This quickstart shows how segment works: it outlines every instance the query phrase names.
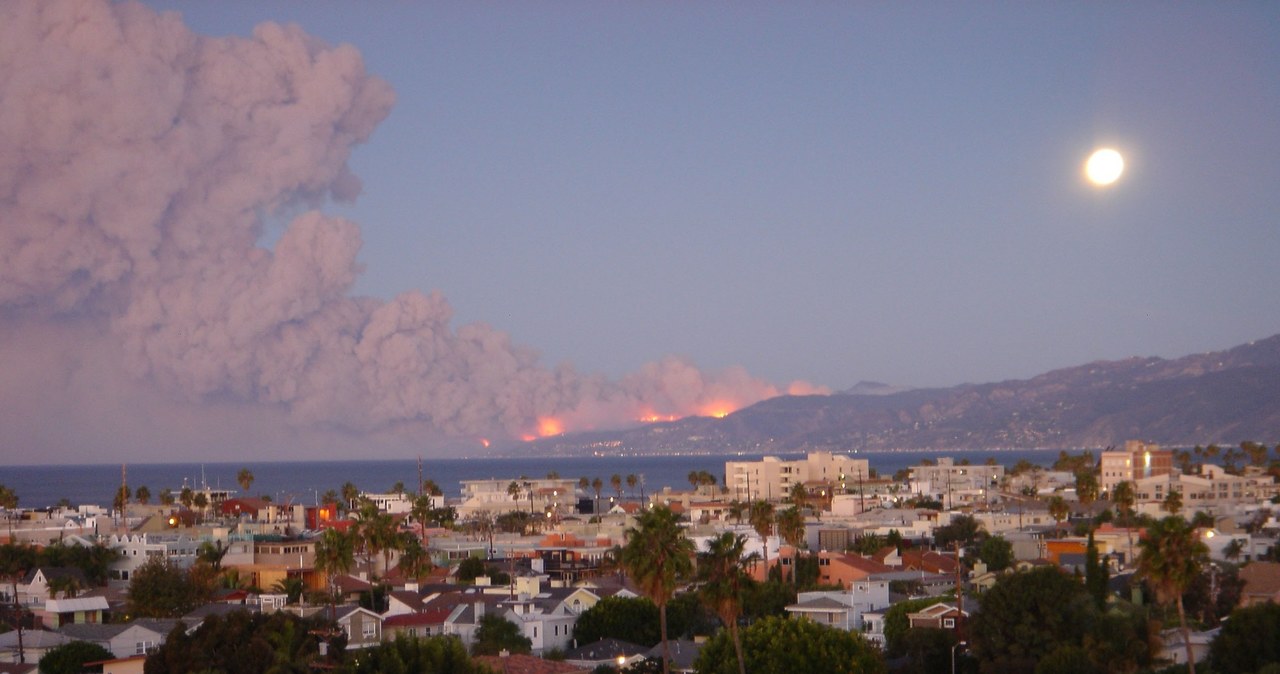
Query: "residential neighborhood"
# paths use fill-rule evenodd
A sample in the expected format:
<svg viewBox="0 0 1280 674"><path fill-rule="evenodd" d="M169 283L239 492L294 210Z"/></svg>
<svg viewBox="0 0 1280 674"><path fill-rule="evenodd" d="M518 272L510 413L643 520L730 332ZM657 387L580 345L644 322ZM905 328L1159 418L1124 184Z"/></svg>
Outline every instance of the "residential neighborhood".
<svg viewBox="0 0 1280 674"><path fill-rule="evenodd" d="M1276 459L1250 442L1239 453L1203 448L1181 451L1134 440L1121 449L1059 454L1051 465L973 465L943 455L891 476L877 474L866 459L818 451L799 457L726 462L723 480L691 474L689 487L602 495L602 479L518 478L463 481L455 498L426 482L415 489L364 492L349 484L316 505L277 504L252 495L253 476L242 470L242 493L198 488L172 499L117 498L116 507L6 508L3 601L7 631L0 635L0 660L23 672L72 643L92 644L102 650L91 671L134 671L149 656L162 657L173 634L228 628L236 620L303 620L313 634L308 663L352 667L354 652L373 654L404 640L443 639L498 671L642 671L647 661L669 671L694 671L741 633L798 622L845 637L887 671L928 671L945 655L965 671L1031 671L1040 659L1086 657L1066 635L1057 651L1012 652L996 635L1009 607L1011 585L1034 583L1020 594L1054 591L1093 598L1095 617L1126 614L1159 627L1149 650L1124 656L1130 672L1209 660L1232 611L1274 607L1280 596ZM1181 586L1169 586L1151 564L1159 543L1182 535L1192 566Z"/></svg>

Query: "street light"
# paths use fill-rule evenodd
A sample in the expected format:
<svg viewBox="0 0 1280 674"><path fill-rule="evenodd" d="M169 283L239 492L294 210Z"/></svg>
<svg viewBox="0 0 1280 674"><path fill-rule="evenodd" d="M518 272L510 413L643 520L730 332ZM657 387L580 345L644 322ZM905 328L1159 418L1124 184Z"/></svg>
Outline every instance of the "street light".
<svg viewBox="0 0 1280 674"><path fill-rule="evenodd" d="M962 640L958 642L952 647L951 652L951 670L952 674L955 674L956 670L956 653L957 649L963 647L967 646L967 642Z"/></svg>

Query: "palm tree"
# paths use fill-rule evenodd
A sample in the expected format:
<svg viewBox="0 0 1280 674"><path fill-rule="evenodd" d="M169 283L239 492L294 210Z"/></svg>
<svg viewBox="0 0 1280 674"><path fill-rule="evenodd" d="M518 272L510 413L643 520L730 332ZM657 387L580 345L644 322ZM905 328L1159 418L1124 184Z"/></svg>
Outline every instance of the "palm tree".
<svg viewBox="0 0 1280 674"><path fill-rule="evenodd" d="M48 580L48 589L51 597L55 598L60 594L65 598L74 598L82 588L80 582L75 576L69 575L56 576Z"/></svg>
<svg viewBox="0 0 1280 674"><path fill-rule="evenodd" d="M0 577L9 581L11 588L10 596L12 600L11 614L15 620L17 634L18 658L18 663L25 663L25 658L23 634L23 616L25 611L18 601L17 584L36 563L36 550L30 546L7 543L0 546ZM11 498L14 505L5 507L16 507L16 497L11 491L4 498Z"/></svg>
<svg viewBox="0 0 1280 674"><path fill-rule="evenodd" d="M192 503L199 512L202 520L205 515L205 510L209 504L208 496L202 491L194 494L192 501Z"/></svg>
<svg viewBox="0 0 1280 674"><path fill-rule="evenodd" d="M1070 506L1062 496L1055 495L1048 500L1048 509L1050 514L1059 526L1069 516L1070 510Z"/></svg>
<svg viewBox="0 0 1280 674"><path fill-rule="evenodd" d="M1160 507L1171 515L1176 515L1182 508L1183 504L1180 492L1171 488Z"/></svg>
<svg viewBox="0 0 1280 674"><path fill-rule="evenodd" d="M613 474L610 479L610 483L616 492L618 498L620 502L622 498L622 490L623 478L618 474Z"/></svg>
<svg viewBox="0 0 1280 674"><path fill-rule="evenodd" d="M151 497L151 492L147 486L143 485L144 486L139 486L135 492L135 497L139 503L144 505L148 504Z"/></svg>
<svg viewBox="0 0 1280 674"><path fill-rule="evenodd" d="M704 603L715 612L730 632L738 664L739 674L745 674L745 663L737 621L743 610L743 590L752 582L742 566L750 559L744 555L746 536L726 532L708 542L708 551L699 556L699 574L703 581L701 592Z"/></svg>
<svg viewBox="0 0 1280 674"><path fill-rule="evenodd" d="M733 500L730 504L728 509L728 513L730 517L734 518L737 523L741 524L743 515L747 512L747 504L737 500Z"/></svg>
<svg viewBox="0 0 1280 674"><path fill-rule="evenodd" d="M352 482L348 481L341 486L341 495L347 510L355 510L355 503L360 494L359 490Z"/></svg>
<svg viewBox="0 0 1280 674"><path fill-rule="evenodd" d="M1122 481L1112 489L1111 500L1115 503L1120 515L1124 517L1128 541L1128 550L1127 555L1131 557L1133 553L1133 546L1131 524L1132 509L1135 502L1134 484L1129 481Z"/></svg>
<svg viewBox="0 0 1280 674"><path fill-rule="evenodd" d="M793 548L792 573L792 582L798 585L798 560L799 546L803 543L805 533L804 518L798 507L794 506L783 510L777 514L777 520L779 535L784 540Z"/></svg>
<svg viewBox="0 0 1280 674"><path fill-rule="evenodd" d="M595 494L595 502L593 512L593 514L599 515L599 502L603 486L603 481L598 476L591 481L591 487Z"/></svg>
<svg viewBox="0 0 1280 674"><path fill-rule="evenodd" d="M748 520L752 527L760 535L762 542L763 558L766 580L769 572L768 559L768 538L772 531L774 520L774 507L765 500L757 500L750 505Z"/></svg>
<svg viewBox="0 0 1280 674"><path fill-rule="evenodd" d="M296 603L302 598L305 587L305 584L302 578L297 576L287 576L275 582L270 589L273 592L286 595L286 602L290 604Z"/></svg>
<svg viewBox="0 0 1280 674"><path fill-rule="evenodd" d="M414 498L411 505L410 515L414 521L418 526L418 534L420 539L425 540L425 529L427 521L433 508L432 507L433 502L431 496L424 494Z"/></svg>
<svg viewBox="0 0 1280 674"><path fill-rule="evenodd" d="M365 549L370 557L383 556L383 570L381 576L385 577L390 563L390 559L395 547L397 535L397 526L392 516L379 510L375 503L365 500L360 509L356 535L361 547Z"/></svg>
<svg viewBox="0 0 1280 674"><path fill-rule="evenodd" d="M402 576L406 578L417 579L429 572L434 566L429 555L418 539L409 532L402 532L397 541L396 548L400 552L399 567Z"/></svg>
<svg viewBox="0 0 1280 674"><path fill-rule="evenodd" d="M643 593L659 607L661 639L663 643L663 672L669 674L670 649L667 637L667 620L666 607L680 581L689 575L693 568L694 547L679 525L679 516L663 505L640 512L635 526L626 531L627 542L622 551L621 564Z"/></svg>
<svg viewBox="0 0 1280 674"><path fill-rule="evenodd" d="M1138 560L1138 573L1153 585L1159 598L1164 601L1174 600L1179 618L1182 634L1187 653L1188 674L1195 674L1195 663L1182 598L1187 588L1199 574L1201 568L1207 560L1208 550L1195 534L1195 530L1181 517L1171 515L1159 521L1149 528L1139 544L1141 551Z"/></svg>
<svg viewBox="0 0 1280 674"><path fill-rule="evenodd" d="M159 495L160 503L167 506L170 506L174 504L176 500L171 489L166 488L161 490Z"/></svg>
<svg viewBox="0 0 1280 674"><path fill-rule="evenodd" d="M252 472L246 467L239 470L236 480L243 490L247 494L255 478Z"/></svg>
<svg viewBox="0 0 1280 674"><path fill-rule="evenodd" d="M635 495L635 489L639 480L635 474L628 474L625 479L628 488L631 492L631 497L634 501Z"/></svg>
<svg viewBox="0 0 1280 674"><path fill-rule="evenodd" d="M184 486L181 491L179 497L179 501L183 506L189 510L191 509L194 502L194 492L190 487Z"/></svg>
<svg viewBox="0 0 1280 674"><path fill-rule="evenodd" d="M326 575L330 598L332 619L336 620L336 585L335 580L337 575L350 573L355 563L355 546L354 537L338 530L330 528L325 530L317 542L315 548L315 567L317 571Z"/></svg>

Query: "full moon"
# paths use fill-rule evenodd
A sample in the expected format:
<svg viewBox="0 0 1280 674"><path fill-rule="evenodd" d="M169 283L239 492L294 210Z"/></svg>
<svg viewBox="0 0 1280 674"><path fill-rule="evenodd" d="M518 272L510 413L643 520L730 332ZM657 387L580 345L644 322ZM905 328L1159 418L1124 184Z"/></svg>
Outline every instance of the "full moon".
<svg viewBox="0 0 1280 674"><path fill-rule="evenodd" d="M1114 149L1104 148L1096 151L1090 156L1085 165L1085 174L1089 181L1098 186L1106 186L1112 184L1120 177L1124 170L1124 160L1121 154Z"/></svg>

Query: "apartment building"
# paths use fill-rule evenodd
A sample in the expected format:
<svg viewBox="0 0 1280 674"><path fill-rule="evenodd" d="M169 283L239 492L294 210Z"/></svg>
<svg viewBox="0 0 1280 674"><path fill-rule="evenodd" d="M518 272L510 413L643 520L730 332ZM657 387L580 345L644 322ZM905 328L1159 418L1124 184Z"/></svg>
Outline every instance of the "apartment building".
<svg viewBox="0 0 1280 674"><path fill-rule="evenodd" d="M1100 473L1099 488L1104 493L1109 493L1118 483L1126 481L1136 481L1152 477L1173 475L1175 471L1172 450L1162 450L1156 444L1135 440L1126 441L1124 450L1103 451L1100 458Z"/></svg>
<svg viewBox="0 0 1280 674"><path fill-rule="evenodd" d="M778 501L788 497L796 484L803 484L810 491L826 488L835 494L856 492L859 481L867 481L870 476L869 461L844 455L834 455L829 452L811 452L804 459L788 460L773 456L767 456L758 461L728 461L725 465L725 480L731 499L741 501L763 500Z"/></svg>

